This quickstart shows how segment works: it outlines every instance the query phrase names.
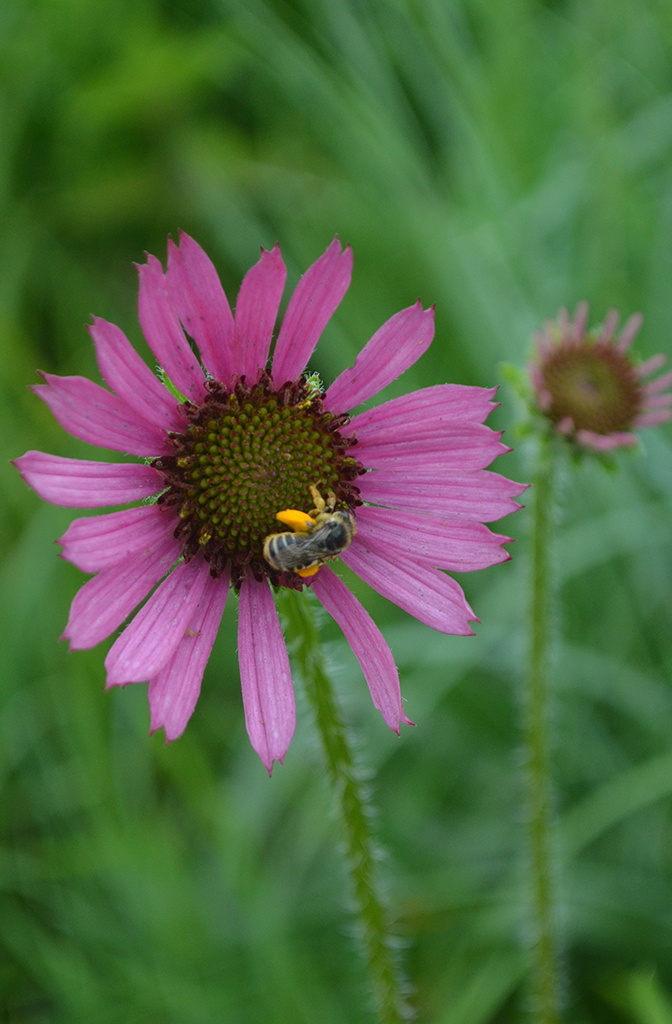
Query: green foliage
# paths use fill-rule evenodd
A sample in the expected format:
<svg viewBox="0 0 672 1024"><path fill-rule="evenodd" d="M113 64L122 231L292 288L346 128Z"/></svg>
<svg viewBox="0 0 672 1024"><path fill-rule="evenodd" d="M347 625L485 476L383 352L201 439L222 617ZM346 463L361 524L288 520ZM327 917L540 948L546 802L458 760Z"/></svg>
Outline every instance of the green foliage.
<svg viewBox="0 0 672 1024"><path fill-rule="evenodd" d="M430 351L388 394L447 380L492 386L500 361L525 364L532 330L560 307L588 298L598 321L610 305L645 311L640 356L668 349L672 308L672 5L662 0L142 0L11 0L0 7L0 428L6 460L32 448L91 458L88 447L66 436L27 386L36 368L98 377L85 325L91 312L120 324L151 362L137 325L133 263L146 249L164 258L167 234L185 228L211 252L231 297L260 246L281 242L292 284L337 232L355 252L354 283L318 348L314 368L328 385L385 318L418 298L437 304L437 337ZM234 598L229 604L195 714L183 738L167 747L148 731L145 686L103 693L103 648L71 655L57 642L82 575L57 558L54 543L73 515L40 503L5 460L0 467L2 494L0 761L3 797L0 830L0 1010L9 1023L233 1024L371 1021L365 984L348 925L338 831L310 717L301 700L297 736L270 782L245 736L238 681ZM665 428L645 435L646 457L621 458L614 474L585 459L566 476L557 564L563 577L556 662L555 764L564 855L560 884L565 929L568 1019L579 1024L666 1024L671 1018L672 824L671 433ZM525 1018L520 992L526 938L518 690L524 654L528 522L523 512L495 529L520 537L509 563L460 579L482 623L472 639L435 635L357 582L352 585L386 633L401 670L407 712L418 727L390 735L372 707L357 665L333 623L324 628L337 686L375 776L376 830L392 856L383 864L421 1020L435 1024L516 1024ZM515 479L529 476L524 442L496 468ZM504 428L519 418L505 387L492 425Z"/></svg>

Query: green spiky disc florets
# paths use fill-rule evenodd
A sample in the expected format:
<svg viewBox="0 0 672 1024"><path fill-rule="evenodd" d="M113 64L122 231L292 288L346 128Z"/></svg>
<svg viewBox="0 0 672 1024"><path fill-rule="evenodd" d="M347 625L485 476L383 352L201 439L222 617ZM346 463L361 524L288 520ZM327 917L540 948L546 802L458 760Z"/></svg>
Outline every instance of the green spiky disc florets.
<svg viewBox="0 0 672 1024"><path fill-rule="evenodd" d="M153 465L164 477L167 487L158 502L175 507L180 520L175 532L182 541L186 560L201 553L210 563L212 575L218 575L230 564L234 585L249 573L260 579L266 576L274 583L300 587L301 578L283 578L264 561L262 553L265 536L278 530L277 511L288 508L307 509L312 507L311 485L334 493L340 506L352 509L361 502L353 482L364 469L347 451L357 442L341 433L349 418L324 411L320 389L314 378L303 378L274 391L269 375L263 374L259 382L250 388L243 379L227 390L217 381L206 382L207 396L202 405L183 404L190 424L184 433L171 433L174 454L153 460Z"/></svg>

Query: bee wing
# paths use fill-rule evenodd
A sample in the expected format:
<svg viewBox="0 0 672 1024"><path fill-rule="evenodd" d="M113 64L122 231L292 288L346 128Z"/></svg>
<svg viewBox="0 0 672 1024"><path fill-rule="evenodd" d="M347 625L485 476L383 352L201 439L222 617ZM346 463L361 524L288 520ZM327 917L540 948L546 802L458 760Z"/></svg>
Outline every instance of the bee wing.
<svg viewBox="0 0 672 1024"><path fill-rule="evenodd" d="M307 564L307 553L312 547L312 535L289 532L270 534L266 537L264 545L264 557L277 568L283 570L294 570L299 567L304 568Z"/></svg>

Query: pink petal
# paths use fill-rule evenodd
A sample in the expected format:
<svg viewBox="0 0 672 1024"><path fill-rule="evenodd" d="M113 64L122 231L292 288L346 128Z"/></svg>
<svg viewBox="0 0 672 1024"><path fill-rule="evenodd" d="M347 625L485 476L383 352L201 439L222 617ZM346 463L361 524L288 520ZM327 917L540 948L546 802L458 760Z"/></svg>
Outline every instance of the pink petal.
<svg viewBox="0 0 672 1024"><path fill-rule="evenodd" d="M537 397L539 407L541 411L548 412L553 404L553 399L551 393L546 388L542 387L539 391Z"/></svg>
<svg viewBox="0 0 672 1024"><path fill-rule="evenodd" d="M227 599L229 583L228 571L217 579L207 576L202 595L190 621L187 629L170 661L150 680L148 693L151 715L151 733L163 726L167 741L172 741L182 734L193 712L199 696L204 671L214 643Z"/></svg>
<svg viewBox="0 0 672 1024"><path fill-rule="evenodd" d="M643 323L643 315L639 312L634 314L629 318L624 326L616 343L616 348L622 352L626 352Z"/></svg>
<svg viewBox="0 0 672 1024"><path fill-rule="evenodd" d="M574 329L575 337L578 342L582 341L584 337L589 313L589 303L584 300L577 305L574 317Z"/></svg>
<svg viewBox="0 0 672 1024"><path fill-rule="evenodd" d="M534 388L538 391L544 388L545 380L539 364L535 362L530 362L528 365L528 371Z"/></svg>
<svg viewBox="0 0 672 1024"><path fill-rule="evenodd" d="M672 405L672 393L669 392L661 395L649 395L645 401L645 410L653 409Z"/></svg>
<svg viewBox="0 0 672 1024"><path fill-rule="evenodd" d="M664 390L672 385L672 371L669 372L650 382L642 387L642 391L646 395L657 393Z"/></svg>
<svg viewBox="0 0 672 1024"><path fill-rule="evenodd" d="M330 387L325 396L325 404L331 410L339 413L351 409L370 398L414 364L430 345L434 335L434 307L424 311L419 300L415 305L399 312L389 319L370 339L356 358L354 367L345 370Z"/></svg>
<svg viewBox="0 0 672 1024"><path fill-rule="evenodd" d="M81 588L73 600L68 621L63 637L69 639L71 649L85 649L95 646L116 629L154 586L169 570L181 553L181 546L171 535L163 537L153 548L142 555L100 573Z"/></svg>
<svg viewBox="0 0 672 1024"><path fill-rule="evenodd" d="M383 596L431 627L441 632L460 635L473 635L468 620L477 621L476 617L466 601L462 589L452 578L437 570L401 557L390 558L368 546L357 535L352 544L341 556L344 562L359 576Z"/></svg>
<svg viewBox="0 0 672 1024"><path fill-rule="evenodd" d="M487 389L478 387L446 384L429 387L393 399L352 418L347 433L354 432L360 441L375 441L379 443L393 443L404 437L408 431L469 423L481 424L497 404L491 401L498 388Z"/></svg>
<svg viewBox="0 0 672 1024"><path fill-rule="evenodd" d="M438 517L369 506L357 509L357 535L368 547L419 562L427 566L454 571L471 571L481 569L510 559L510 555L501 547L512 538L493 533L484 525L463 520Z"/></svg>
<svg viewBox="0 0 672 1024"><path fill-rule="evenodd" d="M286 269L277 243L271 251L262 250L262 256L258 263L249 270L242 283L236 304L235 325L236 370L239 375L245 375L252 381L256 381L258 370L265 368L269 353L273 331L286 279Z"/></svg>
<svg viewBox="0 0 672 1024"><path fill-rule="evenodd" d="M57 505L70 507L89 508L122 504L148 497L164 489L164 481L151 466L128 464L112 464L65 458L36 451L30 451L13 462L26 482L45 500Z"/></svg>
<svg viewBox="0 0 672 1024"><path fill-rule="evenodd" d="M501 435L482 425L447 426L438 424L434 427L426 426L405 432L399 431L399 439L395 442L381 443L359 439L355 456L368 468L387 467L398 470L433 469L438 473L448 470L475 470L485 468L498 456L511 450L499 441Z"/></svg>
<svg viewBox="0 0 672 1024"><path fill-rule="evenodd" d="M145 457L157 456L170 450L166 433L159 427L142 418L124 401L93 382L81 376L62 377L41 373L47 384L32 386L32 390L46 403L61 426L74 436L94 445Z"/></svg>
<svg viewBox="0 0 672 1024"><path fill-rule="evenodd" d="M634 421L634 425L640 427L645 427L658 425L668 421L672 418L672 411L663 409L655 412L638 414Z"/></svg>
<svg viewBox="0 0 672 1024"><path fill-rule="evenodd" d="M603 327L596 339L596 342L602 342L609 341L614 334L617 328L620 316L619 311L613 308L608 311Z"/></svg>
<svg viewBox="0 0 672 1024"><path fill-rule="evenodd" d="M187 234L181 231L179 249L170 238L168 244L168 264L166 280L170 301L185 329L198 345L203 363L207 370L215 379L228 384L233 373L237 371L237 363L234 354L234 328L232 315L227 298L214 265L200 246Z"/></svg>
<svg viewBox="0 0 672 1024"><path fill-rule="evenodd" d="M661 368L667 361L667 355L660 353L649 358L633 370L640 379L647 376Z"/></svg>
<svg viewBox="0 0 672 1024"><path fill-rule="evenodd" d="M138 306L140 323L146 339L155 357L172 382L182 394L199 405L204 398L203 373L196 358L193 354L179 324L175 311L168 298L167 286L160 262L153 255L147 255L147 264L137 266L140 282Z"/></svg>
<svg viewBox="0 0 672 1024"><path fill-rule="evenodd" d="M597 451L609 451L624 447L632 447L638 444L638 437L634 434L623 432L616 432L605 435L586 430L579 430L576 435L576 439L579 444Z"/></svg>
<svg viewBox="0 0 672 1024"><path fill-rule="evenodd" d="M483 522L494 521L522 507L512 499L523 492L527 487L486 470L478 470L473 472L444 474L438 480L436 474L424 472L400 473L381 468L358 478L357 485L364 501L398 509L402 512L441 513L463 517L469 520Z"/></svg>
<svg viewBox="0 0 672 1024"><path fill-rule="evenodd" d="M199 557L187 563L181 562L161 584L111 647L105 660L107 675L106 687L150 680L170 661L182 638L200 600L209 572L208 564Z"/></svg>
<svg viewBox="0 0 672 1024"><path fill-rule="evenodd" d="M552 331L553 323L547 321L543 331L538 331L533 333L533 339L537 354L542 361L546 358L555 347L556 343Z"/></svg>
<svg viewBox="0 0 672 1024"><path fill-rule="evenodd" d="M95 343L97 361L103 378L110 388L145 420L167 430L183 431L185 427L185 418L176 400L151 371L130 343L119 327L100 318L94 318L94 322L88 329Z"/></svg>
<svg viewBox="0 0 672 1024"><path fill-rule="evenodd" d="M59 542L63 547L62 556L84 572L95 573L146 553L156 545L162 537L169 536L179 521L170 511L159 505L147 505L136 508L88 518L77 519L72 522Z"/></svg>
<svg viewBox="0 0 672 1024"><path fill-rule="evenodd" d="M276 385L296 379L304 369L324 328L338 306L349 286L352 272L352 251L348 245L342 253L337 236L321 257L310 267L299 281L288 306L278 338L274 354L272 373Z"/></svg>
<svg viewBox="0 0 672 1024"><path fill-rule="evenodd" d="M400 723L413 724L404 714L401 697L398 671L391 652L382 634L368 613L346 585L327 566L323 566L313 581L311 588L320 602L341 628L361 667L369 687L374 706L380 711L386 724L399 735Z"/></svg>
<svg viewBox="0 0 672 1024"><path fill-rule="evenodd" d="M569 416L565 416L555 425L558 432L565 436L570 436L574 431L575 427L573 418Z"/></svg>
<svg viewBox="0 0 672 1024"><path fill-rule="evenodd" d="M248 577L242 583L239 605L238 645L242 692L247 730L252 745L270 774L275 760L283 761L294 731L296 718L295 703L288 655L271 592L266 581L260 582Z"/></svg>

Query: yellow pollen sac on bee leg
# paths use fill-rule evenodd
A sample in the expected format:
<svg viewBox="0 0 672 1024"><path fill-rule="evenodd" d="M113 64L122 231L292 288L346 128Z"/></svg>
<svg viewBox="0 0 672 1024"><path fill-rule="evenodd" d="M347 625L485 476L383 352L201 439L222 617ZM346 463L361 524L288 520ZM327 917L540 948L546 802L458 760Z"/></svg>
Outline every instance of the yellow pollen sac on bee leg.
<svg viewBox="0 0 672 1024"><path fill-rule="evenodd" d="M276 518L281 522L296 532L307 533L311 527L316 525L314 519L306 513L295 509L287 509L281 511L276 514Z"/></svg>
<svg viewBox="0 0 672 1024"><path fill-rule="evenodd" d="M302 577L309 577L314 575L318 572L320 568L320 564L316 564L309 567L301 569L296 570L297 574Z"/></svg>

